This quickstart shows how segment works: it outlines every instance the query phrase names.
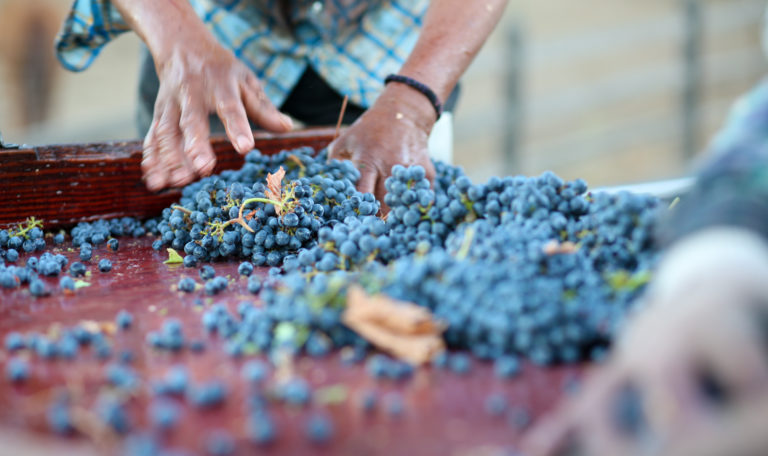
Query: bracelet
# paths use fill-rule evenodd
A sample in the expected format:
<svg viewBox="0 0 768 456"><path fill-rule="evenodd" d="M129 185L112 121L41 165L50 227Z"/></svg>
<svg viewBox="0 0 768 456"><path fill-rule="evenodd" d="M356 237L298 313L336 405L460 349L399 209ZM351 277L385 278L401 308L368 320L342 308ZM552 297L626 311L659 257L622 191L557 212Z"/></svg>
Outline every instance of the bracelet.
<svg viewBox="0 0 768 456"><path fill-rule="evenodd" d="M410 77L394 74L390 74L385 78L384 83L385 85L391 82L398 82L407 85L421 93L427 98L432 105L436 113L438 119L440 118L443 110L442 104L437 95L426 85Z"/></svg>

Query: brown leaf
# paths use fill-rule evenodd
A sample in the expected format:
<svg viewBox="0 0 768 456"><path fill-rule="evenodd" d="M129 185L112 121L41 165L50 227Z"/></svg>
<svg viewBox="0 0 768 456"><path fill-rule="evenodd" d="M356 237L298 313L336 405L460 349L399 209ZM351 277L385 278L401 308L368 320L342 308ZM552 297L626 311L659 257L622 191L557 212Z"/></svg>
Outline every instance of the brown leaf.
<svg viewBox="0 0 768 456"><path fill-rule="evenodd" d="M350 328L377 347L413 364L422 364L428 361L436 354L446 349L441 335L446 326L434 320L429 310L411 303L399 301L382 294L370 296L359 286L350 286L347 295L347 306L341 320Z"/></svg>
<svg viewBox="0 0 768 456"><path fill-rule="evenodd" d="M273 174L269 172L266 179L268 188L265 192L265 196L269 199L274 201L281 202L282 200L282 180L285 175L285 171L282 166L281 166L277 172ZM276 214L280 216L282 212L282 206L275 204L274 206Z"/></svg>
<svg viewBox="0 0 768 456"><path fill-rule="evenodd" d="M281 166L277 172L273 174L269 172L266 179L268 188L265 192L265 196L270 199L277 201L282 201L282 180L285 175L285 171L282 166Z"/></svg>

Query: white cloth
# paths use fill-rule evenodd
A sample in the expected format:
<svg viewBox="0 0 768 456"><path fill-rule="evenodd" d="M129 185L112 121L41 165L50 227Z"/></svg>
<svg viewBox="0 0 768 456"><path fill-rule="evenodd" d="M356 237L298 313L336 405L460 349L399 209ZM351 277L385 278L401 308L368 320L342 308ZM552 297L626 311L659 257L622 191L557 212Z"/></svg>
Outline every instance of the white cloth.
<svg viewBox="0 0 768 456"><path fill-rule="evenodd" d="M453 161L453 130L452 113L448 112L444 112L434 126L428 140L428 147L430 155L433 159L442 161L452 165Z"/></svg>

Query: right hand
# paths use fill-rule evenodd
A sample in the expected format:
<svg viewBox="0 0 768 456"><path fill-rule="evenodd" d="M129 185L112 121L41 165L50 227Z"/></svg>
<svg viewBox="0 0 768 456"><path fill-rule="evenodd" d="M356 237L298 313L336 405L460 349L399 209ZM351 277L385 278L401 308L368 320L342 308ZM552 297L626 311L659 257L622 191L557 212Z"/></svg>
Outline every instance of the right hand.
<svg viewBox="0 0 768 456"><path fill-rule="evenodd" d="M289 117L279 112L266 96L257 77L229 51L225 49L207 32L190 37L178 36L169 50L159 55L154 54L160 86L154 109L153 121L145 139L142 168L147 187L154 192L168 186L182 186L201 176L209 175L214 169L216 158L209 142L210 128L208 119L209 113L217 113L225 128L228 137L238 152L244 155L254 147L254 139L249 123L249 118L266 130L285 133L293 127Z"/></svg>

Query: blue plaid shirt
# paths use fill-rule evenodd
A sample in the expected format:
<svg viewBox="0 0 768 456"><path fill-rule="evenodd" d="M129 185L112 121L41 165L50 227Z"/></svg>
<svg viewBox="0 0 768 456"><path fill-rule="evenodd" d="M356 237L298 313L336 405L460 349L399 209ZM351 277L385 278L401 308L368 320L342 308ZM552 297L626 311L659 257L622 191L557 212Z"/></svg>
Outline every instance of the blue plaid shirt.
<svg viewBox="0 0 768 456"><path fill-rule="evenodd" d="M411 51L418 37L428 0L335 0L331 1L289 0L289 27L281 14L278 0L189 0L196 12L220 43L248 65L262 81L266 94L275 105L280 106L309 65L334 89L362 107L369 107L381 91L386 75L397 72ZM56 43L56 53L63 66L71 71L81 71L89 67L106 43L130 29L109 0L76 0Z"/></svg>

